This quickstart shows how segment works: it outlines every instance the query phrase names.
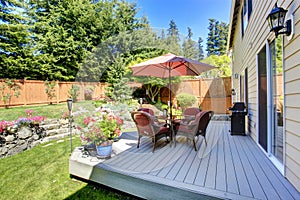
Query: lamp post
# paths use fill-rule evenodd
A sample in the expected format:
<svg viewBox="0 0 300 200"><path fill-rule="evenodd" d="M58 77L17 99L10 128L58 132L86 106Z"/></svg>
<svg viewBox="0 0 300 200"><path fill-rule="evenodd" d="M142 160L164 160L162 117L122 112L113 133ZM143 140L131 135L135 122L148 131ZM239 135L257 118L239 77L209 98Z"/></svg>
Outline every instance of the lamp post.
<svg viewBox="0 0 300 200"><path fill-rule="evenodd" d="M286 14L289 11L277 6L277 3L275 3L275 6L270 13L267 18L270 28L271 28L270 31L274 31L276 37L280 34L286 34L288 37L291 33L292 25L291 19L290 19L285 22L284 22ZM285 31L283 31L279 32L282 28L283 30L285 27Z"/></svg>
<svg viewBox="0 0 300 200"><path fill-rule="evenodd" d="M70 98L67 99L67 104L69 112L69 120L70 136L70 153L72 153L72 99Z"/></svg>

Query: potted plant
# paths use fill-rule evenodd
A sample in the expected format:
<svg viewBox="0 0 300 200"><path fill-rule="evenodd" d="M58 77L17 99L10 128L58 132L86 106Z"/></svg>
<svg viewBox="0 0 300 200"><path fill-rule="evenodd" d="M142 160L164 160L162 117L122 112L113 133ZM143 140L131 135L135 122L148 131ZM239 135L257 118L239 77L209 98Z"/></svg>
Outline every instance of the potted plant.
<svg viewBox="0 0 300 200"><path fill-rule="evenodd" d="M112 149L112 143L120 136L121 132L121 125L123 124L123 120L117 115L113 113L110 109L106 108L96 108L96 109L92 116L87 116L89 117L84 118L84 128L78 127L81 132L80 137L82 141L89 145L94 144L96 148L98 156L102 158L110 157Z"/></svg>

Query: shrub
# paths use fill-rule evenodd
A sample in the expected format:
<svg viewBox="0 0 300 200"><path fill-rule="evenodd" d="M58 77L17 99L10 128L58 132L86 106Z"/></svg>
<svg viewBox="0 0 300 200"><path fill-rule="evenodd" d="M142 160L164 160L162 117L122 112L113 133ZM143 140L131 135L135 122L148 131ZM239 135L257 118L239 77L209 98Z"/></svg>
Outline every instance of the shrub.
<svg viewBox="0 0 300 200"><path fill-rule="evenodd" d="M20 86L16 83L15 82L14 80L10 79L6 79L5 82L2 83L0 87L1 98L5 106L5 108L7 108L9 107L12 96L14 96L18 98L20 95L21 94L19 90L20 90Z"/></svg>
<svg viewBox="0 0 300 200"><path fill-rule="evenodd" d="M55 94L55 90L56 82L54 81L47 81L49 80L45 81L45 87L46 85L45 91L47 95L49 102L49 104L52 104L52 99L57 96Z"/></svg>
<svg viewBox="0 0 300 200"><path fill-rule="evenodd" d="M73 84L69 91L70 92L68 92L71 97L73 101L73 102L77 102L77 97L78 99L80 87L77 85Z"/></svg>
<svg viewBox="0 0 300 200"><path fill-rule="evenodd" d="M184 110L188 107L190 107L194 105L197 101L197 98L193 95L185 93L182 93L176 96L176 98L178 103L182 110Z"/></svg>

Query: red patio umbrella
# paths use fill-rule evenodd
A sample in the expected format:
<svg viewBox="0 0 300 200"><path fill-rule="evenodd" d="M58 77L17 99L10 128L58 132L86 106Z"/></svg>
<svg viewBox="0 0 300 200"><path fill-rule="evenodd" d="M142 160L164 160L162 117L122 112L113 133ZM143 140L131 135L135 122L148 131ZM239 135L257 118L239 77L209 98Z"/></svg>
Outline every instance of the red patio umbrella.
<svg viewBox="0 0 300 200"><path fill-rule="evenodd" d="M211 70L216 67L198 61L169 53L164 55L153 58L144 62L138 64L130 67L134 76L152 76L162 78L169 78L169 87L170 109L170 114L172 118L172 112L171 83L171 77L176 76L195 76L200 74L205 71Z"/></svg>

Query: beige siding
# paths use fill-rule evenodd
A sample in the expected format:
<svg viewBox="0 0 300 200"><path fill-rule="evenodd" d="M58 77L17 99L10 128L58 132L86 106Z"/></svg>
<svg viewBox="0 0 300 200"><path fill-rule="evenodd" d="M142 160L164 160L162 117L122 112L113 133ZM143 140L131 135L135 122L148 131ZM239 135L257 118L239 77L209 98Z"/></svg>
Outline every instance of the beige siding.
<svg viewBox="0 0 300 200"><path fill-rule="evenodd" d="M299 175L300 167L300 117L299 119L300 111L300 87L299 89L300 81L300 53L299 49L300 43L300 13L299 0L292 3L288 3L290 9L294 10L295 35L291 41L285 41L284 51L285 61L285 79L286 91L285 89L286 97L286 138L286 176L289 181L300 191L300 173Z"/></svg>
<svg viewBox="0 0 300 200"><path fill-rule="evenodd" d="M281 6L289 10L288 14L293 13L294 19L295 32L293 38L288 42L286 35L284 38L284 65L285 109L286 113L285 124L285 133L286 137L285 146L285 167L287 179L300 191L300 116L300 50L300 0L277 0L278 6ZM242 74L245 68L248 68L248 88L249 116L248 127L249 133L254 140L256 140L258 128L257 123L258 116L257 83L257 65L256 57L258 53L265 45L267 41L271 41L275 38L274 33L270 33L266 19L269 13L272 9L276 1L269 0L263 1L253 0L252 13L243 37L241 34L241 9L243 4L243 0L241 0L241 3L236 24L232 45L232 50L233 74L237 73ZM239 81L233 78L233 88L235 88L236 92L239 92ZM235 0L232 1L234 4Z"/></svg>

